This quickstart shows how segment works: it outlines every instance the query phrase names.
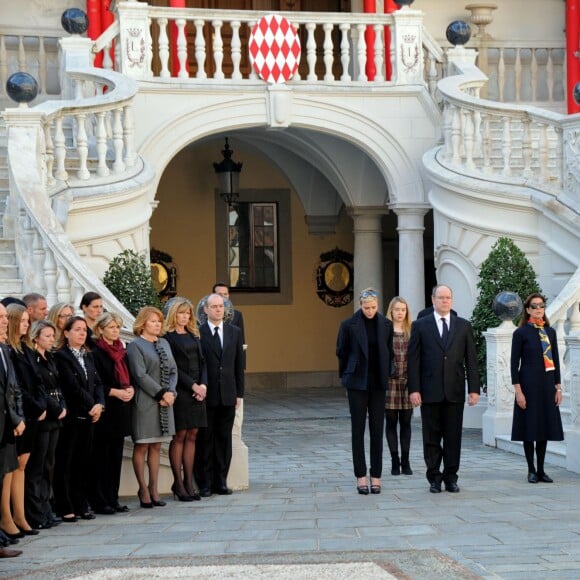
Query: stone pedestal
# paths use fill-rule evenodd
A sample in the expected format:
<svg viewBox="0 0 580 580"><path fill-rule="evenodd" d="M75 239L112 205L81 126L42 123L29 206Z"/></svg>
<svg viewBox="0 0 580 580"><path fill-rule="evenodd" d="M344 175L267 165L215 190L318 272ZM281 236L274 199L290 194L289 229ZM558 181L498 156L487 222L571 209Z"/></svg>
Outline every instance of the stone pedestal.
<svg viewBox="0 0 580 580"><path fill-rule="evenodd" d="M514 392L511 382L510 362L512 335L516 328L511 321L505 321L499 327L490 329L484 334L487 342L487 391L488 407L482 418L482 439L484 444L496 447L496 436L510 434L513 416Z"/></svg>
<svg viewBox="0 0 580 580"><path fill-rule="evenodd" d="M567 469L576 473L580 473L580 330L573 330L566 338L566 342L569 356L568 360L569 372L569 385L563 384L563 389L569 390L570 396L571 419L573 427L565 432L566 447L566 465ZM572 318L572 323L580 321L580 317L578 314L578 304L575 305L576 311Z"/></svg>

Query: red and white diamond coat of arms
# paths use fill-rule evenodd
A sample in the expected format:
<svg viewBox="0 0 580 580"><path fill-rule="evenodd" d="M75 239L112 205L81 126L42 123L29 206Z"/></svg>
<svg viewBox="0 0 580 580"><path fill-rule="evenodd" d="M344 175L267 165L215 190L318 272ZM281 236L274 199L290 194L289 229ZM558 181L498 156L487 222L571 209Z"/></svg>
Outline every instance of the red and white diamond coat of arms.
<svg viewBox="0 0 580 580"><path fill-rule="evenodd" d="M300 41L296 29L286 18L273 14L262 17L252 28L249 44L250 61L255 72L265 81L272 84L282 83L291 79L296 72L299 66L301 51Z"/></svg>

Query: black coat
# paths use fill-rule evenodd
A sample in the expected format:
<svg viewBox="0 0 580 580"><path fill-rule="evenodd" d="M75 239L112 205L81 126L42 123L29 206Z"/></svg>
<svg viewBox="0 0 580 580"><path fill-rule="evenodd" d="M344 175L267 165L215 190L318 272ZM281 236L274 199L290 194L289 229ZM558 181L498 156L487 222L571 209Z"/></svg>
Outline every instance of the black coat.
<svg viewBox="0 0 580 580"><path fill-rule="evenodd" d="M359 309L353 316L343 321L340 326L337 341L336 353L339 364L339 376L343 385L348 389L359 390L366 390L368 386L368 360L369 356L368 349L368 340L362 310ZM391 370L391 366L394 362L393 339L393 327L391 322L378 312L374 315L377 319L377 333L379 364L379 380L382 390L386 391Z"/></svg>
<svg viewBox="0 0 580 580"><path fill-rule="evenodd" d="M202 350L206 363L208 376L206 402L209 407L226 406L235 406L237 398L243 398L244 392L244 368L242 334L239 328L231 324L223 324L223 348L221 358L215 347L209 325L206 321L200 328Z"/></svg>
<svg viewBox="0 0 580 580"><path fill-rule="evenodd" d="M413 321L408 349L408 393L420 392L423 403L437 403L445 401L456 403L465 402L465 382L467 377L468 393L480 393L480 383L477 364L477 355L472 327L468 321L458 316L451 316L448 340L444 347L434 315L429 315Z"/></svg>
<svg viewBox="0 0 580 580"><path fill-rule="evenodd" d="M95 343L92 353L97 372L102 382L105 401L105 412L102 414L98 424L99 431L105 432L109 437L124 437L131 434L131 414L132 402L125 402L115 397L110 396L110 390L113 388L121 388L116 380L115 375L114 362L110 356ZM127 365L127 358L125 353L125 361Z"/></svg>
<svg viewBox="0 0 580 580"><path fill-rule="evenodd" d="M5 373L0 372L0 446L10 443L14 443L14 438L13 429L22 421L24 421L24 415L22 407L22 399L20 389L17 382L15 373L8 348L5 344L0 344L0 348L3 353L3 357L6 364ZM2 473L2 467L0 464L0 476Z"/></svg>
<svg viewBox="0 0 580 580"><path fill-rule="evenodd" d="M61 388L66 401L68 410L66 419L82 418L86 419L90 418L88 414L95 404L105 405L103 387L95 366L94 360L91 352L86 352L84 360L87 372L86 376L80 364L68 347L65 346L54 353L59 375Z"/></svg>
<svg viewBox="0 0 580 580"><path fill-rule="evenodd" d="M47 400L46 393L41 374L36 361L36 356L33 350L27 346L23 344L21 352L12 347L9 348L17 380L21 390L22 396L24 416L29 421L36 421L41 414L47 409Z"/></svg>
<svg viewBox="0 0 580 580"><path fill-rule="evenodd" d="M46 396L46 407L47 415L45 420L39 426L41 430L49 430L60 426L61 422L58 418L62 412L66 407L66 403L62 392L60 388L58 373L53 353L46 351L44 357L37 353L35 354L35 358L42 381L45 388Z"/></svg>
<svg viewBox="0 0 580 580"><path fill-rule="evenodd" d="M537 329L528 325L516 328L512 336L511 367L512 384L519 384L526 399L526 409L522 409L514 402L512 433L511 439L515 441L561 441L564 437L559 407L555 403L555 388L561 381L558 346L556 332L552 327L545 327L551 346L555 371L545 372L542 347Z"/></svg>

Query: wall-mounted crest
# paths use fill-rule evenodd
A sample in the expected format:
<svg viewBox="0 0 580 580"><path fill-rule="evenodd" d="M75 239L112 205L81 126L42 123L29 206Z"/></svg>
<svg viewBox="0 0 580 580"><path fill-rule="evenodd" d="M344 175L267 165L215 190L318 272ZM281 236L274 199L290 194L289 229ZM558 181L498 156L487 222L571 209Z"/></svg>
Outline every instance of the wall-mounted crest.
<svg viewBox="0 0 580 580"><path fill-rule="evenodd" d="M353 255L338 248L320 255L320 262L316 270L316 291L320 299L328 305L334 307L341 307L347 305L352 302L353 296Z"/></svg>

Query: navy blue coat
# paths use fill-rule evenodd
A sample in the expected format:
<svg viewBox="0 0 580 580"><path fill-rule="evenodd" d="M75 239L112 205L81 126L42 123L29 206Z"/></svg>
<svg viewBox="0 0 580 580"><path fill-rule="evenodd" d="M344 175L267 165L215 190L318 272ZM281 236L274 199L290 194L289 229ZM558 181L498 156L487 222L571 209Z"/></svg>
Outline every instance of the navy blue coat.
<svg viewBox="0 0 580 580"><path fill-rule="evenodd" d="M339 363L339 376L343 385L348 389L357 390L366 390L368 386L368 342L362 310L359 309L353 316L343 321L339 329L336 352ZM391 322L377 311L377 337L379 352L379 378L382 389L386 391L390 374L391 365L394 360L393 341L393 327Z"/></svg>
<svg viewBox="0 0 580 580"><path fill-rule="evenodd" d="M512 336L511 367L512 384L519 384L526 399L526 410L522 409L514 402L514 408L512 430L512 441L561 441L564 437L560 413L559 409L555 402L555 387L561 382L559 358L557 339L555 330L550 327L545 327L551 346L555 371L545 372L542 347L537 329L528 325L516 328Z"/></svg>

